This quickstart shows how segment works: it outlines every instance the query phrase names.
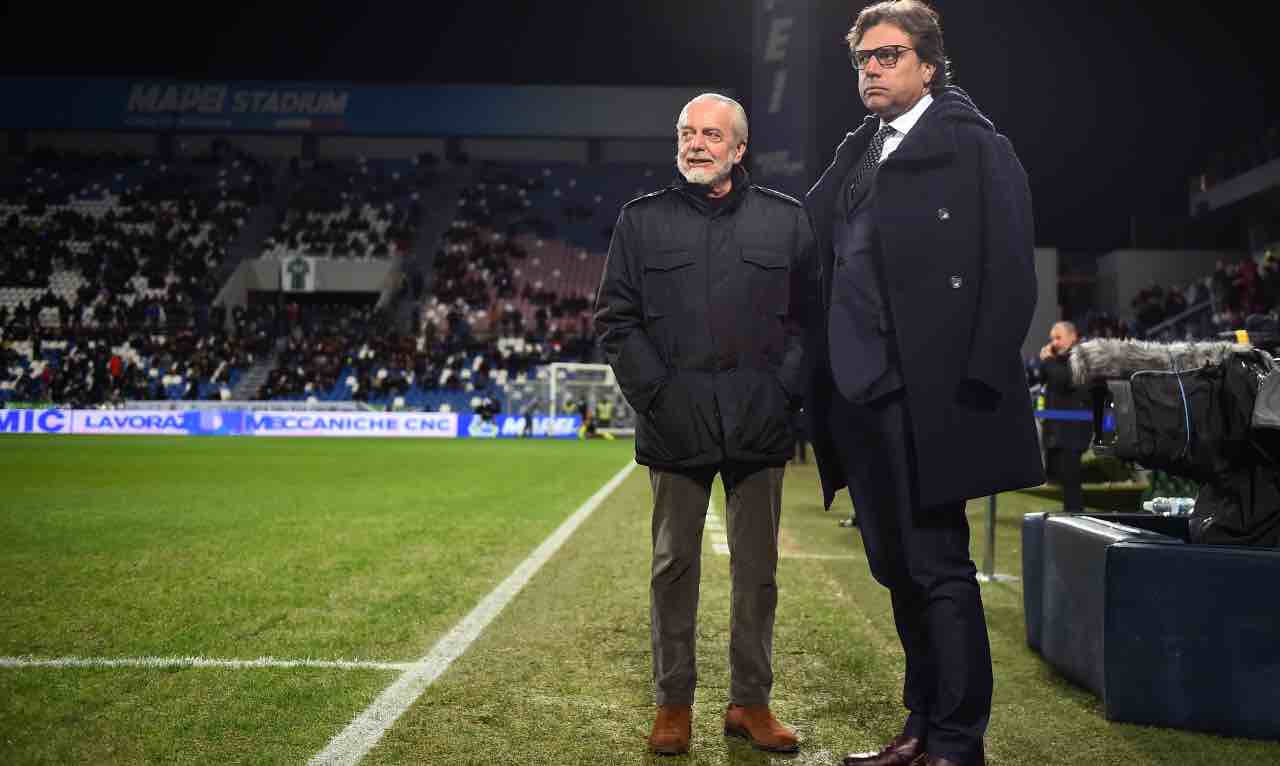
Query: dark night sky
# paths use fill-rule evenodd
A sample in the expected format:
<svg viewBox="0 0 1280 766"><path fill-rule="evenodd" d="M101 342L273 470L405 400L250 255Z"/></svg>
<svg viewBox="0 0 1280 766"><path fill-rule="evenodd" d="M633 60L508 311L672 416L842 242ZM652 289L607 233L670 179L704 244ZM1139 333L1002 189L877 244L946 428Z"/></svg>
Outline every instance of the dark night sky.
<svg viewBox="0 0 1280 766"><path fill-rule="evenodd" d="M1261 133L1264 125L1280 119L1273 33L1241 4L1043 0L936 0L957 80L1012 141L1032 179L1040 244L1071 250L1100 252L1128 245L1131 214L1143 222L1186 216L1188 177L1203 166L1212 150ZM449 9L442 4L342 3L319 0L298 8L276 3L243 11L233 4L180 5L184 17L162 25L154 12L77 8L74 23L53 3L7 9L0 21L0 73L8 75L133 76L238 79L306 79L375 82L666 85L715 85L736 90L750 111L750 4L745 0L658 0L575 3L466 3ZM818 153L824 165L836 143L863 115L841 40L861 3L815 0L818 33Z"/></svg>

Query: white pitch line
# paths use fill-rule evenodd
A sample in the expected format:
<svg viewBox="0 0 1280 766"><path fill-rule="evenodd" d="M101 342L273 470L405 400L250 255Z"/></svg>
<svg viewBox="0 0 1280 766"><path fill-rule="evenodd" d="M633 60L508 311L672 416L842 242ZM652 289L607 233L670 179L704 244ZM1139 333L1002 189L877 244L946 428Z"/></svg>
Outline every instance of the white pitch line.
<svg viewBox="0 0 1280 766"><path fill-rule="evenodd" d="M305 668L309 669L392 670L403 671L413 667L414 663L347 660L286 659L270 657L262 657L250 660L208 658L195 656L175 657L164 657L152 656L115 658L70 656L51 658L0 656L0 668L161 668L274 669Z"/></svg>
<svg viewBox="0 0 1280 766"><path fill-rule="evenodd" d="M713 551L720 555L730 555L725 527L718 514L713 497L709 497L707 511L706 527L711 530L711 542Z"/></svg>
<svg viewBox="0 0 1280 766"><path fill-rule="evenodd" d="M435 644L428 654L415 663L384 691L320 752L309 761L310 766L355 765L372 749L390 727L453 662L467 650L489 624L522 589L542 566L636 467L636 463L630 462L589 498L466 616Z"/></svg>
<svg viewBox="0 0 1280 766"><path fill-rule="evenodd" d="M720 517L713 498L709 498L707 512L706 528L711 532L711 544L713 552L719 555L730 555L725 525ZM779 559L842 560L858 560L866 558L855 554L790 553L779 551Z"/></svg>

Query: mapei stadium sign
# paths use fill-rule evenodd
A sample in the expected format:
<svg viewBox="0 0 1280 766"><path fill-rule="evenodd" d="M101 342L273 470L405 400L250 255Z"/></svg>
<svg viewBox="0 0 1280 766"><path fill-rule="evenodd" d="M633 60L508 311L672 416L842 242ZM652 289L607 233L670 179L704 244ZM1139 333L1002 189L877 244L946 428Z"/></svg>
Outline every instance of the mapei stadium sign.
<svg viewBox="0 0 1280 766"><path fill-rule="evenodd" d="M0 434L66 434L298 437L435 438L510 438L526 436L541 438L574 438L581 422L579 417L534 418L526 430L524 418L501 416L493 421L455 413L260 411L212 410L106 410L15 409L0 411Z"/></svg>
<svg viewBox="0 0 1280 766"><path fill-rule="evenodd" d="M673 115L700 90L695 88L620 88L600 86L525 86L406 84L388 85L317 81L217 80L196 81L108 78L0 78L0 130L249 132L292 135L296 134L390 136L584 137L670 139Z"/></svg>
<svg viewBox="0 0 1280 766"><path fill-rule="evenodd" d="M207 115L258 113L277 115L288 114L341 116L346 113L351 91L277 88L234 88L226 84L205 85L136 83L130 90L127 107L128 113L193 113Z"/></svg>

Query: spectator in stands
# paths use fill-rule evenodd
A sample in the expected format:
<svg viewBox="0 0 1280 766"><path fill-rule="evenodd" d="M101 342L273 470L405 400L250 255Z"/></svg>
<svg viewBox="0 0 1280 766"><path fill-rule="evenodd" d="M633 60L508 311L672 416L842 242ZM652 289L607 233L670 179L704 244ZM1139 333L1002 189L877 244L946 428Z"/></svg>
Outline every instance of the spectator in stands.
<svg viewBox="0 0 1280 766"><path fill-rule="evenodd" d="M1164 291L1159 285L1153 284L1140 292L1131 300L1131 307L1135 310L1136 322L1136 334L1140 336L1160 322L1165 318L1164 297Z"/></svg>
<svg viewBox="0 0 1280 766"><path fill-rule="evenodd" d="M785 195L753 185L740 163L747 147L748 123L740 104L718 94L703 94L687 104L677 120L677 167L685 182L626 204L619 215L599 292L596 320L605 354L628 401L637 414L636 459L650 468L653 493L652 642L658 710L648 744L655 753L687 752L695 678L694 647L701 531L713 480L718 473L727 488L729 544L733 558L730 703L724 729L770 751L796 751L796 732L776 720L768 706L772 682L771 640L776 604L777 535L784 467L794 448L789 412L797 408L804 385L800 319L810 299L811 233L801 205Z"/></svg>
<svg viewBox="0 0 1280 766"><path fill-rule="evenodd" d="M1083 501L1081 483L1081 458L1089 446L1092 435L1091 421L1075 421L1056 416L1042 421L1042 442L1046 455L1046 466L1063 489L1063 510L1067 512L1083 512ZM1045 386L1045 408L1057 415L1068 412L1088 412L1091 408L1091 400L1087 389L1074 386L1071 377L1070 356L1079 339L1074 323L1063 321L1054 324L1050 333L1050 340L1040 351L1041 373Z"/></svg>
<svg viewBox="0 0 1280 766"><path fill-rule="evenodd" d="M486 423L492 423L496 417L500 410L497 401L490 396L482 397L474 409L474 413Z"/></svg>
<svg viewBox="0 0 1280 766"><path fill-rule="evenodd" d="M991 655L981 595L969 549L966 500L1042 483L1044 475L1019 352L1037 300L1028 178L1010 144L959 88L952 87L937 14L922 1L897 0L864 7L847 38L862 101L872 115L840 145L832 163L805 200L818 240L826 315L814 325L808 357L829 362L815 369L807 406L812 407L813 442L827 507L842 486L848 486L872 573L891 593L894 617L906 656L905 705L910 711L901 734L879 753L849 754L844 764L920 763L927 766L980 764L992 697Z"/></svg>
<svg viewBox="0 0 1280 766"><path fill-rule="evenodd" d="M1163 308L1163 314L1166 319L1171 319L1177 317L1188 309L1185 293L1185 288L1175 285L1165 292L1165 300Z"/></svg>

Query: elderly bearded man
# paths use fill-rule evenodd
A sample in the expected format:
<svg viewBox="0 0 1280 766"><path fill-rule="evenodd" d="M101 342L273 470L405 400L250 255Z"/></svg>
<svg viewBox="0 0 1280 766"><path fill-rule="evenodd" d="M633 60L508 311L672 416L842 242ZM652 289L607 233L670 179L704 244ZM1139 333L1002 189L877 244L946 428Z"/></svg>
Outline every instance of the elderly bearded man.
<svg viewBox="0 0 1280 766"><path fill-rule="evenodd" d="M775 575L784 466L794 451L793 418L807 384L802 349L804 315L814 298L810 228L801 205L791 197L752 184L740 163L746 151L749 125L740 104L719 94L703 94L685 105L677 122L679 184L626 203L616 224L597 301L596 323L603 347L622 390L637 415L636 460L650 469L652 514L651 632L657 712L648 746L656 753L674 754L688 751L696 676L695 635L702 532L713 480L718 473L724 484L732 588L729 703L723 732L746 739L759 749L789 753L799 748L795 732L775 719L768 706L772 683L772 636L777 594Z"/></svg>

